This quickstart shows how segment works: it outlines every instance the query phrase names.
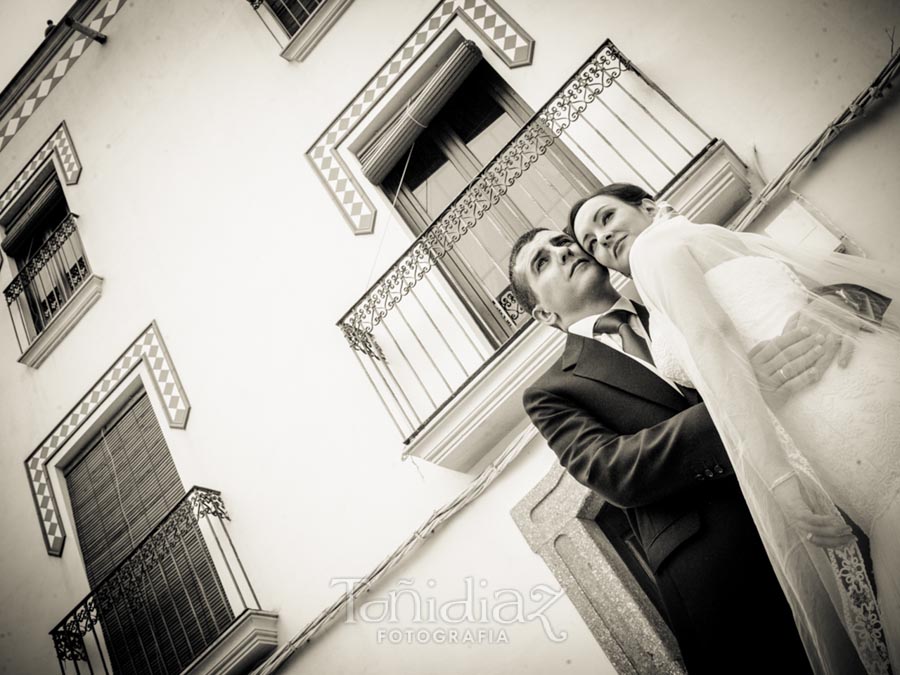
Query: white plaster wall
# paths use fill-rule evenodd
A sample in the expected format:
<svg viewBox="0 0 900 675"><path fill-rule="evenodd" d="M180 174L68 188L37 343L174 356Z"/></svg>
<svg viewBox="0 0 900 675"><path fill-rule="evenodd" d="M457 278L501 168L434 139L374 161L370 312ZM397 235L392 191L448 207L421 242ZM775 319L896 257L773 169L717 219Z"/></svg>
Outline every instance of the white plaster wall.
<svg viewBox="0 0 900 675"><path fill-rule="evenodd" d="M342 613L330 630L306 645L291 660L284 672L349 674L365 672L451 674L463 672L509 673L516 672L541 674L560 672L599 675L616 673L574 607L560 591L560 585L537 554L532 551L513 523L509 511L545 474L555 459L537 436L477 502L461 512L356 605L353 624L347 622L347 612ZM471 596L474 621L451 622L429 620L428 603L432 599L438 610ZM516 620L514 608L497 609L517 596L503 589L512 589L521 594L522 620ZM392 591L396 593L397 620L373 621L388 611ZM423 612L422 621L415 621L413 600L399 589L414 589ZM459 643L448 642L450 629L459 629ZM449 611L451 619L460 615L460 605ZM467 595L466 578L471 578L473 591ZM473 631L471 638L464 637L466 627Z"/></svg>
<svg viewBox="0 0 900 675"><path fill-rule="evenodd" d="M334 323L410 239L382 205L374 236L354 238L303 155L319 134L434 6L428 1L357 0L303 64L280 60L275 43L243 0L143 1L128 3L109 26L110 43L86 53L0 156L0 184L5 186L62 120L66 120L84 169L79 184L65 188L94 271L106 278L102 298L37 371L20 365L10 322L0 319L0 481L5 507L0 513L0 669L10 673L51 672L55 667L48 631L88 590L71 526L63 558L46 555L22 461L152 318L156 320L193 406L186 430L163 429L184 482L221 489L233 516L233 537L263 605L280 611L282 636L293 635L337 596L331 577L365 574L434 509L462 489L472 476L398 459L403 447ZM711 135L723 138L747 161L755 144L764 171L771 177L865 86L887 59L889 43L882 29L900 23L900 7L890 2L681 2L559 2L501 0L501 4L536 41L534 65L510 71L485 49L491 63L535 109L608 37ZM337 626L289 666L290 672L405 672L427 663L430 672L456 672L465 666L492 673L512 670L603 672L609 665L570 604L561 599L551 616L570 636L561 646L541 639L534 624L511 629L511 645L406 647L377 645L371 626ZM449 598L467 574L487 579L491 589L555 582L519 536L507 512L554 462L553 453L537 444L482 499L422 550L395 578L434 579ZM897 102L889 100L867 125L840 141L799 188L874 256L895 256L898 244L890 195L900 179ZM0 271L0 285L12 278L8 263Z"/></svg>

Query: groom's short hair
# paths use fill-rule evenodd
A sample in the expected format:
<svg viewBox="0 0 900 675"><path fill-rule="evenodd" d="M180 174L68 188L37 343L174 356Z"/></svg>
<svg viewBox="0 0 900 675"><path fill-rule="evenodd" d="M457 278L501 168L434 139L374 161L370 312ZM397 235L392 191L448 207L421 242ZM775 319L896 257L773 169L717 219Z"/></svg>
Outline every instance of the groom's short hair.
<svg viewBox="0 0 900 675"><path fill-rule="evenodd" d="M539 232L548 230L550 228L534 228L523 233L514 243L509 258L508 275L512 292L519 305L530 315L537 304L537 299L531 287L525 278L517 272L516 267L517 258L522 248L534 239Z"/></svg>

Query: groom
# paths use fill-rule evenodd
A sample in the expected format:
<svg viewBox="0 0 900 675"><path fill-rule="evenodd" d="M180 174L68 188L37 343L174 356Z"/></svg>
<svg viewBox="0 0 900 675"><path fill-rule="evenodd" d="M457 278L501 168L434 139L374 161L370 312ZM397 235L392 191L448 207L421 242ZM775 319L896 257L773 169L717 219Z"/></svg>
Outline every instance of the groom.
<svg viewBox="0 0 900 675"><path fill-rule="evenodd" d="M510 255L510 280L517 299L535 318L568 334L563 356L524 394L525 409L573 477L624 510L654 572L670 623L690 674L711 673L811 672L791 614L765 552L716 429L696 391L676 385L659 375L646 351L647 309L618 295L610 283L608 271L584 253L572 239L557 230L531 230L518 239ZM796 329L751 353L751 362L762 384L789 391L815 380L814 363L819 369L834 356L834 349L814 350L821 338ZM630 329L615 336L594 334L600 315L617 315L620 309ZM839 544L832 531L823 529L815 535L819 544Z"/></svg>

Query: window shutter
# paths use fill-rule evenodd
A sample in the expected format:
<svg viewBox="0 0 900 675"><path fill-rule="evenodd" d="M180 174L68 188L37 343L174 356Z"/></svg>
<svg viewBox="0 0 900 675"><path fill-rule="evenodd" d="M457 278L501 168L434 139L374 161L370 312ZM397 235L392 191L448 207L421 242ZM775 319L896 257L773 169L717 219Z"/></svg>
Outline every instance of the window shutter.
<svg viewBox="0 0 900 675"><path fill-rule="evenodd" d="M3 250L9 255L17 255L19 246L28 241L38 228L53 228L61 222L62 218L53 217L55 211L59 211L63 214L67 213L68 209L63 191L54 173L35 193L28 203L19 212L8 229L7 235L0 244ZM47 222L49 217L52 222Z"/></svg>
<svg viewBox="0 0 900 675"><path fill-rule="evenodd" d="M404 155L418 136L427 126L465 80L482 58L480 51L473 41L465 41L457 47L409 102L402 112L376 134L376 140L359 156L363 173L372 184L380 184L394 166Z"/></svg>
<svg viewBox="0 0 900 675"><path fill-rule="evenodd" d="M89 581L93 584L99 582L119 563L131 553L135 545L141 541L178 502L185 493L146 394L142 394L114 423L103 429L96 443L78 463L66 473L79 538L100 544L101 550L83 550Z"/></svg>

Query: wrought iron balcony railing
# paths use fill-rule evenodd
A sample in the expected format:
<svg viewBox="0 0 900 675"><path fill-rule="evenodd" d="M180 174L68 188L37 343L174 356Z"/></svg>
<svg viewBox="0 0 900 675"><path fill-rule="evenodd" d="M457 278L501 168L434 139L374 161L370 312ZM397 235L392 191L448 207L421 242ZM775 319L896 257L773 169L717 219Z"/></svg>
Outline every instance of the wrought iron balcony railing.
<svg viewBox="0 0 900 675"><path fill-rule="evenodd" d="M119 673L181 673L196 661L247 610L261 610L259 603L225 525L229 517L219 492L195 486L185 496L145 538L126 559L111 572L50 632L62 672Z"/></svg>
<svg viewBox="0 0 900 675"><path fill-rule="evenodd" d="M56 228L50 236L22 267L4 292L6 300L20 349L24 351L37 337L65 305L91 273L76 226L77 214L69 214Z"/></svg>
<svg viewBox="0 0 900 675"><path fill-rule="evenodd" d="M505 272L512 239L501 255L489 253L487 246L466 244L478 230L491 227L491 209L504 202L525 213L516 200L534 211L534 188L550 183L544 176L559 176L559 161L550 169L550 147L560 143L599 183L632 182L657 195L665 191L713 141L610 42L606 43L571 77L337 323L407 444L516 336L529 319L507 287L499 287L496 273L490 285L486 276L472 273L479 262ZM551 196L531 221L518 224L522 231L538 224L563 228L559 215L584 194L552 186L543 192ZM479 250L491 260L454 264L465 244L469 254ZM460 283L458 269L469 269L468 276ZM494 315L485 319L485 304Z"/></svg>

